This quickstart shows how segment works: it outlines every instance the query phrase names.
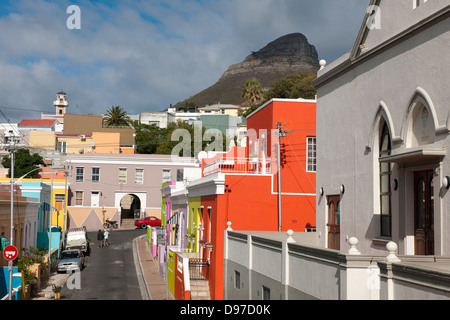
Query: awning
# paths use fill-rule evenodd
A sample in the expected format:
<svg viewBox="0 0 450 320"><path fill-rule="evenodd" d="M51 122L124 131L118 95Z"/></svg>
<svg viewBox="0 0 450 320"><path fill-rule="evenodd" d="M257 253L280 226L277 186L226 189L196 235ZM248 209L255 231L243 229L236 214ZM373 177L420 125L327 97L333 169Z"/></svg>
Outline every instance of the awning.
<svg viewBox="0 0 450 320"><path fill-rule="evenodd" d="M438 161L442 159L442 158L446 156L446 151L441 149L437 150L429 149L428 150L422 149L411 151L395 154L387 156L381 157L379 159L380 162L397 163L411 163L415 162L434 161Z"/></svg>

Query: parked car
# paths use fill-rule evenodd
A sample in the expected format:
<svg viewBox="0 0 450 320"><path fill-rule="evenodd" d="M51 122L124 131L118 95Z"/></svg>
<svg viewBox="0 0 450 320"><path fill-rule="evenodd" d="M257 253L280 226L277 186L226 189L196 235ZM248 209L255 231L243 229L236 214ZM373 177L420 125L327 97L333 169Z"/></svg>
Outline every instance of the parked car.
<svg viewBox="0 0 450 320"><path fill-rule="evenodd" d="M71 250L64 250L61 254L57 264L57 272L65 272L80 271L85 267L85 263L86 263L85 257L82 251L78 249L73 249Z"/></svg>
<svg viewBox="0 0 450 320"><path fill-rule="evenodd" d="M153 216L151 216L143 219L137 220L135 222L135 226L139 228L145 229L148 226L160 227L161 225L161 220Z"/></svg>

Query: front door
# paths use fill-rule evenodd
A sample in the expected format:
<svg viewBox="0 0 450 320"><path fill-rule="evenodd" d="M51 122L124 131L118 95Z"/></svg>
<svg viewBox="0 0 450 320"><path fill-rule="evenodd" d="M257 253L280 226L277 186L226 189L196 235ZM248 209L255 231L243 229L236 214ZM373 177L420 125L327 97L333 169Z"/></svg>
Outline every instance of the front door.
<svg viewBox="0 0 450 320"><path fill-rule="evenodd" d="M340 250L340 196L329 196L328 199L328 224L327 222L328 230L328 248L331 249Z"/></svg>
<svg viewBox="0 0 450 320"><path fill-rule="evenodd" d="M100 198L99 194L101 193L98 191L92 191L91 194L91 206L94 207L99 207Z"/></svg>
<svg viewBox="0 0 450 320"><path fill-rule="evenodd" d="M434 173L432 170L426 171L415 172L415 251L415 255L434 255L434 194L433 181Z"/></svg>

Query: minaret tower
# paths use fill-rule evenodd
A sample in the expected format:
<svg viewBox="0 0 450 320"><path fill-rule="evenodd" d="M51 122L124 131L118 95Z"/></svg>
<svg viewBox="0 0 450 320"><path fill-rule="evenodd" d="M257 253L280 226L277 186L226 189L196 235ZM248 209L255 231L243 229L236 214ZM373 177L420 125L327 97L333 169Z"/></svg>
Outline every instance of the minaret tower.
<svg viewBox="0 0 450 320"><path fill-rule="evenodd" d="M56 97L56 101L53 103L56 108L56 114L59 115L63 115L66 113L66 109L69 105L68 101L67 100L67 95L65 92L61 91L57 93Z"/></svg>

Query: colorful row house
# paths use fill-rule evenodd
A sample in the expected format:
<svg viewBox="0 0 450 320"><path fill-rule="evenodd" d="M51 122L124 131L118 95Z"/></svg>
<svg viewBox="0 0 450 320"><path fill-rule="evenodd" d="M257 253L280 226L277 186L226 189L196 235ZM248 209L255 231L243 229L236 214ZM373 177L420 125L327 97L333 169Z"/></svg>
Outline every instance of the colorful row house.
<svg viewBox="0 0 450 320"><path fill-rule="evenodd" d="M51 204L51 183L43 179L23 179L15 182L15 188L13 208L14 212L14 230L13 237L14 245L19 249L19 257L29 247L33 247L45 249L51 246L53 250L60 250L60 237L62 228L58 228L58 211L54 208L55 203ZM1 195L3 212L0 225L0 232L1 236L9 240L11 236L10 216L11 200L9 190ZM0 186L7 187L11 179L0 178ZM50 225L52 227L52 237L49 236ZM5 265L3 257L0 264ZM55 188L53 191L53 196L58 189ZM61 215L60 219L61 227L63 220ZM49 220L53 214L53 221Z"/></svg>
<svg viewBox="0 0 450 320"><path fill-rule="evenodd" d="M177 298L194 298L194 290L186 294L190 289L190 280L197 279L208 280L210 300L223 300L223 283L224 233L227 228L238 230L315 232L316 202L315 184L316 168L316 134L315 130L316 116L316 100L308 100L274 99L265 104L248 117L247 141L243 146L233 147L227 152L214 152L202 153L199 158L202 162L201 178L185 182L181 188L175 183L164 185L163 190L166 222L171 221L166 227L167 244L173 245L166 253L169 277L170 292ZM190 277L186 277L186 259L189 260Z"/></svg>

